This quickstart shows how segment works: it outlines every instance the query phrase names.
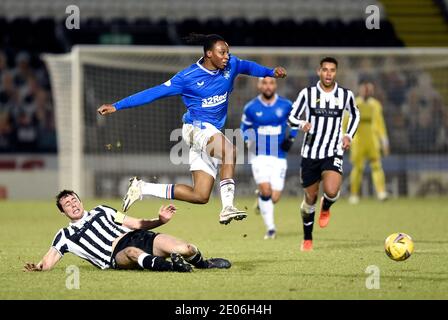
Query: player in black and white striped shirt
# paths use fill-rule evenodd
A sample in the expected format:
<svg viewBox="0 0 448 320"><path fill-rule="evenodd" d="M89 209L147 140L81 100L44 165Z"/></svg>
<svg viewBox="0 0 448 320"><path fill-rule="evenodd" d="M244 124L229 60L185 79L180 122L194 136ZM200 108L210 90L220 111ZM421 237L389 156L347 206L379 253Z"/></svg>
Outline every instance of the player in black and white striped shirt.
<svg viewBox="0 0 448 320"><path fill-rule="evenodd" d="M26 271L46 271L52 269L61 258L68 252L88 261L98 268L105 269L146 269L160 271L171 271L188 272L192 271L191 264L198 268L229 268L231 265L229 261L219 258L204 260L196 246L166 234L154 233L148 229L153 229L170 221L176 210L175 205L162 206L159 211L159 218L150 220L134 218L126 215L112 208L102 205L96 207L89 211L85 211L82 203L76 192L69 190L63 190L56 196L56 204L59 209L71 222L68 227L60 229L57 233L48 252L38 264L28 263L24 266ZM171 261L164 260L170 256ZM186 264L183 258L187 260Z"/></svg>
<svg viewBox="0 0 448 320"><path fill-rule="evenodd" d="M320 213L319 224L321 228L326 227L329 221L331 205L338 199L342 182L343 162L343 152L348 150L359 123L360 117L353 93L347 89L341 87L335 82L338 64L337 60L331 57L327 57L321 60L318 72L320 80L316 85L303 89L299 94L288 119L291 127L298 127L305 132L301 153L302 158L301 167L301 182L305 192L305 198L301 205L301 211L304 228L304 240L301 247L302 251L312 251L312 233L314 221L315 207L319 190L320 181L323 181L323 196L320 203ZM345 109L349 114L349 121L346 135L342 134L342 117ZM305 120L300 119L305 113Z"/></svg>

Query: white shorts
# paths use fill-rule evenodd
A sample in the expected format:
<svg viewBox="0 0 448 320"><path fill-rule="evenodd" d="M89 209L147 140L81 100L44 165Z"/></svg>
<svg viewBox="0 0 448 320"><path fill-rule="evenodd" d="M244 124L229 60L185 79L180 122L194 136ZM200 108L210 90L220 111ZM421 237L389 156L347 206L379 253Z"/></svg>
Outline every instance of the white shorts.
<svg viewBox="0 0 448 320"><path fill-rule="evenodd" d="M270 183L273 190L279 191L283 191L287 167L287 160L278 158L274 156L259 155L252 159L252 171L255 181L257 185L263 183Z"/></svg>
<svg viewBox="0 0 448 320"><path fill-rule="evenodd" d="M182 136L184 141L190 148L189 155L190 171L203 171L210 175L215 179L218 172L218 166L219 160L208 155L206 151L207 144L210 138L214 135L221 132L216 127L209 123L202 122L202 127L199 125L196 126L192 124L184 124L182 128Z"/></svg>

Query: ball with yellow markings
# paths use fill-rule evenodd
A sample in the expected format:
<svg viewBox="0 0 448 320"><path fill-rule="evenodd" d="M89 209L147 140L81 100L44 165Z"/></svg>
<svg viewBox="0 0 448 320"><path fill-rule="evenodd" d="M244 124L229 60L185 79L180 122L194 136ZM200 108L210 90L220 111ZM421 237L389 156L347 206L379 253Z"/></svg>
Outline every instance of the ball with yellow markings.
<svg viewBox="0 0 448 320"><path fill-rule="evenodd" d="M404 233L395 233L388 236L385 241L385 251L389 258L395 261L403 261L409 258L412 254L414 250L414 243L411 237Z"/></svg>

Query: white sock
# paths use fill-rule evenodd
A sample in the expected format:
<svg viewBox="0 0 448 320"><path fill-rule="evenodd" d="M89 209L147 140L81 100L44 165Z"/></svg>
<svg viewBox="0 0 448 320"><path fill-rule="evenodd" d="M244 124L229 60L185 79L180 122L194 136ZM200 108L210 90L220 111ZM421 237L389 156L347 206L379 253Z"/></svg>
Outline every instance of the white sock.
<svg viewBox="0 0 448 320"><path fill-rule="evenodd" d="M259 195L258 200L259 206L262 217L267 228L267 230L275 230L274 217L274 205L270 196L268 199L267 199Z"/></svg>
<svg viewBox="0 0 448 320"><path fill-rule="evenodd" d="M220 182L220 187L222 204L223 208L227 207L228 206L233 206L235 187L235 183L233 179L225 179Z"/></svg>
<svg viewBox="0 0 448 320"><path fill-rule="evenodd" d="M174 184L165 184L149 183L143 182L142 185L141 189L142 191L142 195L148 195L166 199L173 199L174 197Z"/></svg>
<svg viewBox="0 0 448 320"><path fill-rule="evenodd" d="M332 202L336 202L338 199L340 195L340 190L334 198L330 198L324 191L323 195L328 201Z"/></svg>
<svg viewBox="0 0 448 320"><path fill-rule="evenodd" d="M148 256L150 255L146 253L143 253L139 255L138 259L138 263L140 267L144 269L143 262L144 259Z"/></svg>

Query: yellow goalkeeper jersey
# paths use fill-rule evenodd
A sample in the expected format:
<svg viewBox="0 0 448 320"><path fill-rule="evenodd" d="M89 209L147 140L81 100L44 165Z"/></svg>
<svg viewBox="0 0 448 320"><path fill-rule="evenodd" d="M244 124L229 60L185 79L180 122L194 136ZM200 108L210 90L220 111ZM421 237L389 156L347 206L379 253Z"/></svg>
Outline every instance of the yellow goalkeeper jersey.
<svg viewBox="0 0 448 320"><path fill-rule="evenodd" d="M381 102L372 97L365 99L359 96L355 100L360 112L360 122L357 131L353 140L353 144L357 144L359 143L364 145L373 147L378 146L379 142L387 141L387 132L384 120ZM348 117L347 113L344 117L343 127L345 133L348 121Z"/></svg>

